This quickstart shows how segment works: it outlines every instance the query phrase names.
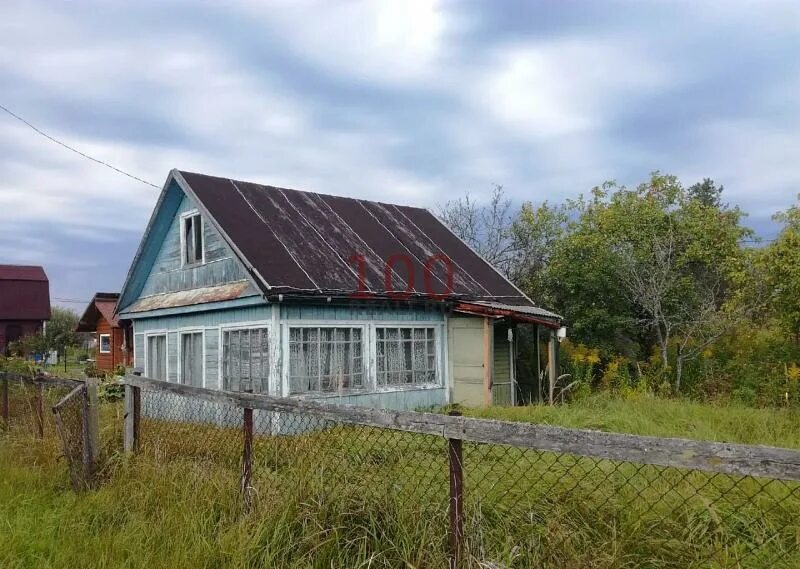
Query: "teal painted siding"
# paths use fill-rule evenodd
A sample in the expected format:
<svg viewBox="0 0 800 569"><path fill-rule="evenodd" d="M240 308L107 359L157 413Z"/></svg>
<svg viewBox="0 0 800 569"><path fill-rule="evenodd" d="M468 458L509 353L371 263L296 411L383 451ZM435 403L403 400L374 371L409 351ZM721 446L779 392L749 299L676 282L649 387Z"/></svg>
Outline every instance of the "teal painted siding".
<svg viewBox="0 0 800 569"><path fill-rule="evenodd" d="M136 334L134 337L134 367L143 369L144 365L144 336Z"/></svg>
<svg viewBox="0 0 800 569"><path fill-rule="evenodd" d="M220 389L219 374L219 329L213 328L205 331L205 386L209 388Z"/></svg>
<svg viewBox="0 0 800 569"><path fill-rule="evenodd" d="M210 222L203 220L203 228L205 263L194 267L181 267L181 258L180 215L197 208L190 198L184 196L173 216L156 255L139 296L145 296L193 289L246 280L248 276L243 266ZM251 284L248 294L256 294Z"/></svg>
<svg viewBox="0 0 800 569"><path fill-rule="evenodd" d="M446 404L446 390L443 388L413 389L371 393L306 397L309 400L332 404L343 404L392 410L408 410L423 409L442 406Z"/></svg>
<svg viewBox="0 0 800 569"><path fill-rule="evenodd" d="M281 318L285 320L309 320L313 321L344 320L369 322L376 321L413 321L441 322L445 319L442 310L426 309L422 307L397 307L393 304L381 305L367 305L339 306L327 305L281 305Z"/></svg>
<svg viewBox="0 0 800 569"><path fill-rule="evenodd" d="M168 381L173 382L178 382L178 336L177 332L169 332L167 335L167 373Z"/></svg>
<svg viewBox="0 0 800 569"><path fill-rule="evenodd" d="M141 339L143 334L167 331L168 341L167 345L168 373L169 381L178 381L179 339L180 330L204 329L204 344L205 386L209 388L221 388L219 362L220 354L219 335L221 326L272 323L272 306L266 303L261 304L146 318L134 319L134 330L137 339ZM281 327L294 322L334 322L341 321L370 323L383 322L413 323L418 322L444 322L444 314L440 311L421 308L369 306L338 306L325 304L321 305L280 305ZM446 388L442 387L358 393L342 395L307 395L308 400L339 404L347 404L397 410L406 410L445 405L447 398ZM282 341L278 330L272 329L272 341ZM135 365L142 367L145 360L137 355ZM137 352L141 342L136 342Z"/></svg>
<svg viewBox="0 0 800 569"><path fill-rule="evenodd" d="M268 321L272 318L272 308L265 303L260 305L221 310L213 310L205 312L137 319L134 324L136 333L160 330L175 330L181 328L202 328L215 327L226 324Z"/></svg>

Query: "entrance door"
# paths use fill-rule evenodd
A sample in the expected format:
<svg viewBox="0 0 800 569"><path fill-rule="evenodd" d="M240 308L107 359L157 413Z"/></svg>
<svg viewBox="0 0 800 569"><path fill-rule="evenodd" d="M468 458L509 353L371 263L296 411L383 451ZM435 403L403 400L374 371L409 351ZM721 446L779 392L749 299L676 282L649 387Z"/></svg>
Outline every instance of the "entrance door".
<svg viewBox="0 0 800 569"><path fill-rule="evenodd" d="M167 381L166 362L166 335L159 335L157 336L149 336L147 339L147 377Z"/></svg>
<svg viewBox="0 0 800 569"><path fill-rule="evenodd" d="M513 345L513 337L514 329L502 323L494 324L493 350L493 357L492 404L510 406L516 404L516 384L514 374Z"/></svg>

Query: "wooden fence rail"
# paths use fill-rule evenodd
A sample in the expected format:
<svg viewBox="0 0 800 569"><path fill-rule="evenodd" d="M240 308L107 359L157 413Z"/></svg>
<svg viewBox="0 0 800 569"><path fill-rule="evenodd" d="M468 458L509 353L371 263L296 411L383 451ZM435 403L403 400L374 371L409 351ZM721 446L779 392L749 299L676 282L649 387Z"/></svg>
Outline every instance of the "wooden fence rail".
<svg viewBox="0 0 800 569"><path fill-rule="evenodd" d="M222 391L160 381L138 376L127 376L122 380L126 386L151 391L166 392L239 408L312 415L319 419L438 436L448 439L510 446L607 460L705 471L743 476L763 477L781 480L800 481L800 451L782 448L612 433L589 430L406 411L389 411L345 405L334 405L293 398L279 398L265 395ZM126 441L125 448L133 449L137 443L135 437L138 412L126 414L126 435L135 439Z"/></svg>

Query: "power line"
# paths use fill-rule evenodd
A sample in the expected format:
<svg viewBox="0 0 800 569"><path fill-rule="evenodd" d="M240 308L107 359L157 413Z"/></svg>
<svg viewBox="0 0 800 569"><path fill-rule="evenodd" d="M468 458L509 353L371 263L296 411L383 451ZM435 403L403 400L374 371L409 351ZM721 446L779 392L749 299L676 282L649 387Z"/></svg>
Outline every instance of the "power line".
<svg viewBox="0 0 800 569"><path fill-rule="evenodd" d="M90 302L88 301L80 300L63 298L53 297L53 300L60 302L71 303L87 304Z"/></svg>
<svg viewBox="0 0 800 569"><path fill-rule="evenodd" d="M0 109L4 111L11 116L26 125L40 135L57 144L85 158L110 169L114 171L137 181L160 190L159 186L145 180L118 168L108 163L93 157L51 136L1 104Z"/></svg>

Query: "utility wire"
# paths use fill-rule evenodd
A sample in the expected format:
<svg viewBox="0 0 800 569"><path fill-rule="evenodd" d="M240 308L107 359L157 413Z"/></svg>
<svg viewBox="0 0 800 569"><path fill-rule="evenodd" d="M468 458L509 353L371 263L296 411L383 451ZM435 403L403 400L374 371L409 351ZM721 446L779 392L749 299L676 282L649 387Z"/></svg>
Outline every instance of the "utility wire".
<svg viewBox="0 0 800 569"><path fill-rule="evenodd" d="M108 163L93 157L51 136L1 104L0 109L30 128L40 135L57 144L85 158L110 169L120 174L157 189L161 189L157 185L122 170Z"/></svg>
<svg viewBox="0 0 800 569"><path fill-rule="evenodd" d="M63 298L53 297L53 300L60 302L71 303L87 304L90 302L88 301L80 300Z"/></svg>

